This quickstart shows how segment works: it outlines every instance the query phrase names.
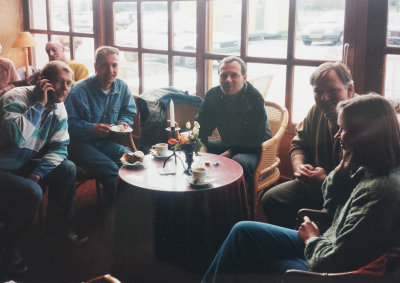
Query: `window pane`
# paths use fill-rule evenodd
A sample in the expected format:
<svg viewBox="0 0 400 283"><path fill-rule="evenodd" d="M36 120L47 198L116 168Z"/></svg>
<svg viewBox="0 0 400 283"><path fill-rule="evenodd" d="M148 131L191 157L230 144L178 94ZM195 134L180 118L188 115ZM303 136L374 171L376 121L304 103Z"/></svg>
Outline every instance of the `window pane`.
<svg viewBox="0 0 400 283"><path fill-rule="evenodd" d="M185 58L189 58L189 57L183 57L177 56L175 57L174 58L174 82L173 84L176 88L181 89L187 91L192 94L195 94L196 90L196 70L195 68L196 66L194 61L194 66L188 68L181 62L185 62ZM191 60L192 58L190 57Z"/></svg>
<svg viewBox="0 0 400 283"><path fill-rule="evenodd" d="M118 77L125 81L127 84L129 88L134 95L139 95L139 86L138 63L138 54L133 52L126 52L120 51L119 54L119 70Z"/></svg>
<svg viewBox="0 0 400 283"><path fill-rule="evenodd" d="M137 23L137 19L136 14L133 21L133 22L125 28L117 28L117 26L114 27L115 43L117 45L133 47L138 47L138 42Z"/></svg>
<svg viewBox="0 0 400 283"><path fill-rule="evenodd" d="M46 52L45 51L45 45L46 45L48 41L47 39L47 35L41 34L34 34L34 37L37 44L35 48L34 49L36 61L36 67L40 69L42 69L44 65L48 62L48 57Z"/></svg>
<svg viewBox="0 0 400 283"><path fill-rule="evenodd" d="M50 0L50 24L51 30L62 31L69 31L68 7L68 0Z"/></svg>
<svg viewBox="0 0 400 283"><path fill-rule="evenodd" d="M219 81L218 70L219 62L216 60L206 60L206 66L210 65L211 66L211 87L213 87L219 85ZM208 91L208 89L205 90Z"/></svg>
<svg viewBox="0 0 400 283"><path fill-rule="evenodd" d="M209 25L208 29L210 42L209 41L208 48L209 52L225 54L239 54L240 48L241 20L241 0L221 0L217 1L208 1L209 8L208 11L211 11Z"/></svg>
<svg viewBox="0 0 400 283"><path fill-rule="evenodd" d="M79 62L84 64L89 71L90 75L95 73L94 68L94 38L74 37L73 42L75 51L74 56L75 54L75 60Z"/></svg>
<svg viewBox="0 0 400 283"><path fill-rule="evenodd" d="M176 1L173 6L174 12L174 49L194 52L196 51L196 1L184 2L180 2Z"/></svg>
<svg viewBox="0 0 400 283"><path fill-rule="evenodd" d="M292 122L295 123L301 122L305 117L312 106L316 102L314 101L313 88L309 83L309 79L312 73L315 69L315 67L295 67L294 70L293 100L292 107Z"/></svg>
<svg viewBox="0 0 400 283"><path fill-rule="evenodd" d="M299 0L297 5L296 30L295 57L304 59L335 60L342 60L343 29L344 27L344 14L345 0L321 0L315 1Z"/></svg>
<svg viewBox="0 0 400 283"><path fill-rule="evenodd" d="M32 1L32 15L33 13L32 22L32 27L36 29L47 29L46 16L46 0L35 0L37 1Z"/></svg>
<svg viewBox="0 0 400 283"><path fill-rule="evenodd" d="M279 58L286 58L287 52L288 18L289 8L289 0L283 0L279 1L271 0L250 0L249 3L248 28L248 54L251 56Z"/></svg>
<svg viewBox="0 0 400 283"><path fill-rule="evenodd" d="M249 63L247 66L247 72L248 74L247 79L253 86L257 88L264 97L264 99L270 101L275 102L283 106L285 105L285 95L286 67L281 65L264 64Z"/></svg>
<svg viewBox="0 0 400 283"><path fill-rule="evenodd" d="M387 37L387 45L392 45L399 46L400 44L400 2L398 1L388 0L389 8L388 22L387 29L388 30Z"/></svg>
<svg viewBox="0 0 400 283"><path fill-rule="evenodd" d="M73 0L72 4L73 10L73 30L76 32L89 33L93 33L93 17L92 4L92 0Z"/></svg>
<svg viewBox="0 0 400 283"><path fill-rule="evenodd" d="M386 57L386 61L385 84L385 97L389 99L391 99L400 100L400 82L398 78L400 77L400 55L387 55Z"/></svg>
<svg viewBox="0 0 400 283"><path fill-rule="evenodd" d="M119 2L115 3L113 7L114 15L114 36L115 36L114 40L116 45L128 46L133 47L137 47L137 4L129 2Z"/></svg>
<svg viewBox="0 0 400 283"><path fill-rule="evenodd" d="M168 59L166 55L148 54L144 54L143 57L144 62L143 66L144 72L144 89L149 90L155 88L165 87L169 85L168 64Z"/></svg>
<svg viewBox="0 0 400 283"><path fill-rule="evenodd" d="M143 47L147 48L160 49L166 50L168 47L168 23L167 2L144 2L143 5Z"/></svg>

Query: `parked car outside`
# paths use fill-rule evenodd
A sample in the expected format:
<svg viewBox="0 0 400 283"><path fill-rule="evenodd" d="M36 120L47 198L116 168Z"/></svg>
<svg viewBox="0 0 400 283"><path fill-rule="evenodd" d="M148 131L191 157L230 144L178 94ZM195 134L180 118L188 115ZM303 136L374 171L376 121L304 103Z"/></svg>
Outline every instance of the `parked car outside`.
<svg viewBox="0 0 400 283"><path fill-rule="evenodd" d="M212 49L210 52L221 54L234 54L240 52L240 38L232 35L214 32L213 39ZM144 42L143 40L144 48L167 50L168 36L167 30L159 30L156 28L143 32ZM195 31L180 31L176 31L174 35L174 50L195 51L196 49L196 40L192 40L196 38ZM117 44L121 44L122 46L137 47L137 23L135 22L122 31L117 35L118 40ZM195 57L182 57L181 64L187 67L195 67ZM129 61L134 61L137 57L133 54L125 51L125 58ZM157 25L152 26L157 28Z"/></svg>
<svg viewBox="0 0 400 283"><path fill-rule="evenodd" d="M315 22L305 26L302 31L301 37L304 45L310 45L314 42L330 42L339 45L343 44L344 15L344 11L336 11L334 12L329 12L325 13Z"/></svg>
<svg viewBox="0 0 400 283"><path fill-rule="evenodd" d="M389 15L388 27L387 44L390 45L400 45L400 13L394 13Z"/></svg>

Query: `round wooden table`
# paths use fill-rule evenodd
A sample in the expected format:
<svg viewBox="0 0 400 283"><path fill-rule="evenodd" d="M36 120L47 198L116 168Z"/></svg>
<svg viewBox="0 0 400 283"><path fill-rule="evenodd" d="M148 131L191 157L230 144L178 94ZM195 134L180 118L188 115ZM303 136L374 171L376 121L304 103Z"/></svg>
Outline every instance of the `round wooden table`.
<svg viewBox="0 0 400 283"><path fill-rule="evenodd" d="M119 271L122 265L125 277L130 270L137 274L138 267L151 270L157 261L175 265L186 270L203 273L211 262L233 225L239 221L249 219L248 207L242 167L236 162L223 156L200 152L200 156L195 156L192 168L203 165L206 169L208 186L202 187L192 187L189 182L191 177L184 174L184 168L178 159L175 175L161 175L160 171L164 163L163 159L157 159L150 155L145 156L144 167L134 168L121 167L119 174L120 181L118 198L115 214L114 239L114 258ZM173 158L166 163L166 168L175 168L175 163ZM184 161L184 154L178 153ZM206 161L212 165L205 166Z"/></svg>

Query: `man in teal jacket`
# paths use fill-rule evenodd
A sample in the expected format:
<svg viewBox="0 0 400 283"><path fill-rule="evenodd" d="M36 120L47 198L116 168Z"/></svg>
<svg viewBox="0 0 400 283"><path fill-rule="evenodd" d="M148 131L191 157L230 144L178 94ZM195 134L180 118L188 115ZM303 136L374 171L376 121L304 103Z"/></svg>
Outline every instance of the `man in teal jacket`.
<svg viewBox="0 0 400 283"><path fill-rule="evenodd" d="M136 106L132 95L125 82L117 78L118 72L118 67L119 51L115 47L103 46L97 49L95 55L95 67L96 75L80 81L73 86L66 102L66 107L68 114L69 133L71 134L70 157L76 164L94 174L99 181L103 184L107 196L107 200L112 202L116 198L117 178L120 163L120 159L123 154L130 151L123 146L109 140L108 137L111 125L116 124L122 124L127 128L133 124L133 119L136 114Z"/></svg>

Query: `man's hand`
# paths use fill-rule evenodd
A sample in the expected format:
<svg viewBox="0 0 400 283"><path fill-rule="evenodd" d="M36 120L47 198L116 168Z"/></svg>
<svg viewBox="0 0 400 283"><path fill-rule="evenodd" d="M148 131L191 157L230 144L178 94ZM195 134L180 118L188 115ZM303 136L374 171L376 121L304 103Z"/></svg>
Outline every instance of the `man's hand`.
<svg viewBox="0 0 400 283"><path fill-rule="evenodd" d="M220 154L222 156L229 158L231 158L231 155L229 150L226 151Z"/></svg>
<svg viewBox="0 0 400 283"><path fill-rule="evenodd" d="M315 169L312 165L308 164L305 164L298 166L298 170L294 173L295 179L297 182L315 187L320 187L327 176L327 174L324 168L320 167L315 167Z"/></svg>
<svg viewBox="0 0 400 283"><path fill-rule="evenodd" d="M43 79L39 77L39 79L36 83L36 86L34 91L37 99L43 106L47 106L46 105L48 101L48 95L49 91L55 91L52 84L47 79Z"/></svg>
<svg viewBox="0 0 400 283"><path fill-rule="evenodd" d="M39 183L40 179L40 176L36 174L32 173L31 173L28 178L35 182L35 183Z"/></svg>
<svg viewBox="0 0 400 283"><path fill-rule="evenodd" d="M124 122L120 122L119 124L124 126L125 130L126 129L130 127L128 123Z"/></svg>
<svg viewBox="0 0 400 283"><path fill-rule="evenodd" d="M93 133L98 136L103 137L107 136L110 130L110 126L106 124L98 123L100 124L95 124L93 129Z"/></svg>
<svg viewBox="0 0 400 283"><path fill-rule="evenodd" d="M310 238L315 237L319 237L320 235L319 229L317 225L309 219L310 218L306 216L304 217L304 221L300 226L298 231L298 235L300 238L304 243L305 244L307 244Z"/></svg>

